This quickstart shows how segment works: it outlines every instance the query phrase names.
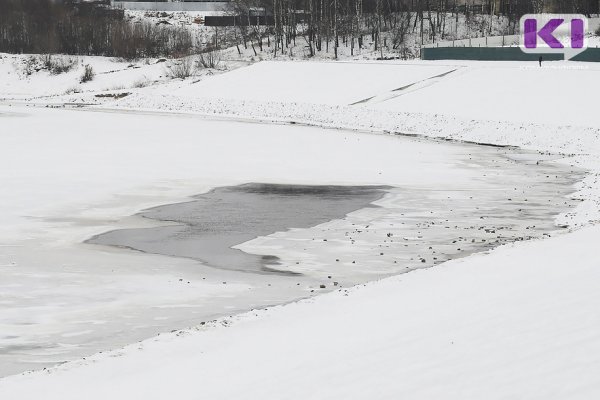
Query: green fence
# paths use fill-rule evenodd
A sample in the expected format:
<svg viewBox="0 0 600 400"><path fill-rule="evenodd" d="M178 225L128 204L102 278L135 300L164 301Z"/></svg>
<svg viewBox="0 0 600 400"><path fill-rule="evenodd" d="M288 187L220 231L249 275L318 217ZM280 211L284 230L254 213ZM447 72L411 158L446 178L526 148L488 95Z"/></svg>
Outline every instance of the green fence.
<svg viewBox="0 0 600 400"><path fill-rule="evenodd" d="M421 48L421 58L424 60L470 60L493 61L538 61L540 54L532 54L524 53L519 47L436 47L434 48ZM573 61L600 62L600 48L589 48L571 59ZM559 54L541 54L544 60L552 61L559 60L563 60L563 56Z"/></svg>
<svg viewBox="0 0 600 400"><path fill-rule="evenodd" d="M600 49L598 48L589 48L583 52L572 58L572 60L577 61L596 62L600 62Z"/></svg>

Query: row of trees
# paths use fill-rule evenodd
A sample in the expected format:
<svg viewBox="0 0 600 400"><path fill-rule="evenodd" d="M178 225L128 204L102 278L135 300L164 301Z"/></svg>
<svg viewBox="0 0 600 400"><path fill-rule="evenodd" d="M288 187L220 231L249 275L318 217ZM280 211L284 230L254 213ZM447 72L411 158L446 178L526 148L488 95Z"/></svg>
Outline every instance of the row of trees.
<svg viewBox="0 0 600 400"><path fill-rule="evenodd" d="M598 13L600 0L277 0L232 0L229 11L239 21L248 16L248 22L232 28L215 29L214 39L207 46L212 49L238 44L261 51L265 43L275 55L291 51L300 39L308 57L320 52L332 52L336 58L341 45L347 47L352 55L369 41L382 57L384 48L402 53L407 47L407 40L417 38L422 43L471 36L517 33L519 17L526 13L543 11L588 13ZM0 0L0 52L23 53L57 53L112 56L130 59L145 57L183 56L198 50L198 39L187 28L145 23L131 23L110 13L98 12L88 6L83 13L77 0ZM503 15L502 25L497 15ZM264 24L250 22L262 20ZM497 31L500 24L503 31Z"/></svg>
<svg viewBox="0 0 600 400"><path fill-rule="evenodd" d="M600 7L600 0L533 0L533 11L538 13L541 12L568 13L578 13L587 15L598 14Z"/></svg>
<svg viewBox="0 0 600 400"><path fill-rule="evenodd" d="M503 16L508 22L504 34L514 34L518 29L518 20L523 14L535 12L564 12L589 14L598 13L600 0L414 0L234 0L232 13L238 15L255 15L257 10L273 18L274 25L269 29L258 26L239 26L239 32L244 44L249 40L262 46L259 39L271 33L273 37L275 54L295 45L298 35L305 41L310 57L317 52L332 50L336 57L339 45L349 46L351 55L356 48L362 48L365 36L370 37L376 50L386 48L401 49L409 35L419 34L422 43L451 38L458 38L459 15L465 25L474 24L476 15L482 34L492 34L494 16ZM489 15L489 24L481 15Z"/></svg>
<svg viewBox="0 0 600 400"><path fill-rule="evenodd" d="M117 17L113 14L99 10L89 9L85 12L68 2L57 2L50 0L0 0L0 52L19 53L58 53L78 55L96 55L120 57L128 59L148 57L179 56L189 54L194 50L195 44L191 33L187 29L168 26L158 26L151 24L134 24Z"/></svg>

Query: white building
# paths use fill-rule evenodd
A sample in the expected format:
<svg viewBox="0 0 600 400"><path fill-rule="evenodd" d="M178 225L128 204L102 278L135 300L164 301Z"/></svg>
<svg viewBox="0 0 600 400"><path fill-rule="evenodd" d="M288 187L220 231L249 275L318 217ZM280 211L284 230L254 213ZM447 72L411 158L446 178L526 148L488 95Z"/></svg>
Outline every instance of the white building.
<svg viewBox="0 0 600 400"><path fill-rule="evenodd" d="M195 1L176 1L172 0L152 1L143 1L131 0L127 1L117 0L111 0L113 7L134 10L170 11L221 11L227 8L229 1L225 0L211 1L213 0Z"/></svg>

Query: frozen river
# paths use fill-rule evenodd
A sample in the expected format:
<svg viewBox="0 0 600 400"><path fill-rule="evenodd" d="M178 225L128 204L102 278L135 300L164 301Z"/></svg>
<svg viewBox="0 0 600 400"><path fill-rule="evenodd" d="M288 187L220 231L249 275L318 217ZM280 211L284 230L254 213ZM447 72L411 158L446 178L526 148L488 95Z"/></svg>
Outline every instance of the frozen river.
<svg viewBox="0 0 600 400"><path fill-rule="evenodd" d="M569 197L583 172L564 168L549 156L509 149L314 128L207 120L195 117L0 107L0 183L2 187L0 227L0 376L36 369L128 344L162 332L187 327L221 316L285 302L411 270L426 267L512 241L543 237L555 231L554 216L576 205Z"/></svg>

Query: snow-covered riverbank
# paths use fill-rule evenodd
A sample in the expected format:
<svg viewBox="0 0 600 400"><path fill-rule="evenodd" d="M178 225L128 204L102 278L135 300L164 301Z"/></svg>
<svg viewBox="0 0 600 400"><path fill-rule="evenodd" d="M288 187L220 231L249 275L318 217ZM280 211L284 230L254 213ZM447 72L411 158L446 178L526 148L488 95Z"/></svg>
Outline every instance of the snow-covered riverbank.
<svg viewBox="0 0 600 400"><path fill-rule="evenodd" d="M506 245L499 249L350 289L344 289L296 303L224 319L182 332L173 333L50 370L0 380L0 398L27 399L43 396L48 399L161 398L364 398L574 398L589 399L600 395L600 326L597 249L600 231L597 226L586 226L573 232L543 240ZM308 84L304 90L298 71L290 100L299 95L297 103L283 101L275 86L238 75L240 84L217 97L209 92L212 77L197 83L181 82L136 90L119 101L97 101L103 108L208 114L223 118L243 118L395 133L412 133L462 140L526 147L544 152L569 154L562 162L591 170L578 188L581 202L577 210L556 219L573 227L592 225L598 218L600 140L595 101L600 70L594 64L548 63L547 69L531 70L527 64L511 63L448 64L449 74L437 68L422 76L429 63L400 63L397 74L405 73L401 96L395 81L386 88L382 83L394 79L385 74L370 93L368 80L377 81L378 62L363 68L372 74L358 75L361 103L356 104L344 76L327 90L338 94L322 102ZM396 147L383 136L333 132L327 134L307 128L293 143L278 134L282 126L256 124L247 161L259 164L265 178L295 174L334 180L335 172L356 183L386 183L385 175L398 181L415 164L411 157L449 157L431 148L420 153ZM167 183L174 170L190 172L198 165L184 165L180 155L176 163L153 166L163 175L167 196L190 194ZM457 184L441 166L416 175L420 185ZM143 130L135 138L116 136L118 152L126 159L126 149L149 134ZM285 63L267 63L262 74L276 79L285 74ZM152 135L151 148L135 155L141 158L166 151L164 142ZM284 144L304 154L290 163L289 155L269 151ZM197 151L210 158L217 148L189 148L188 141L177 144L177 151ZM54 104L89 101L90 95L50 98ZM160 203L160 199L131 197L129 212L144 204ZM242 165L221 165L236 176L249 173ZM316 152L327 154L327 164L305 163L306 157L314 161ZM354 151L338 151L341 142L356 147ZM273 157L282 157L277 168L264 161ZM316 74L336 74L328 65ZM117 114L97 113L118 120L126 117ZM209 168L201 171L207 179L215 173ZM195 118L176 117L196 126ZM236 132L239 142L245 142L245 132ZM93 207L82 211L88 217L96 212ZM69 123L81 122L74 111ZM81 164L85 166L90 154L82 154ZM342 135L328 146L330 135ZM248 146L241 146L239 155L243 158ZM137 183L141 175L135 173L130 178ZM136 164L125 162L121 167L130 168ZM155 130L161 127L148 117ZM367 150L373 157L361 158ZM189 140L199 134L191 130ZM128 211L120 208L114 216Z"/></svg>
<svg viewBox="0 0 600 400"><path fill-rule="evenodd" d="M13 399L62 399L159 399L170 398L253 399L398 398L495 399L518 398L545 399L591 399L599 393L598 368L600 361L600 320L597 309L600 298L597 283L600 278L596 246L600 237L600 229L593 227L545 241L521 243L486 254L455 261L436 268L414 272L346 291L330 293L311 300L256 312L184 332L167 334L124 349L66 365L56 370L3 379L0 385L1 397Z"/></svg>

